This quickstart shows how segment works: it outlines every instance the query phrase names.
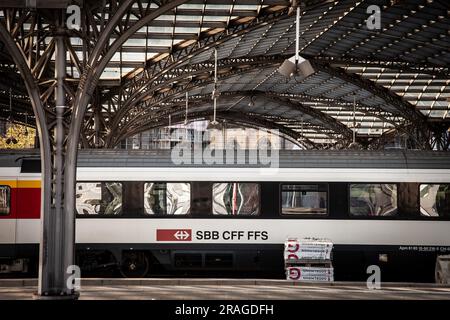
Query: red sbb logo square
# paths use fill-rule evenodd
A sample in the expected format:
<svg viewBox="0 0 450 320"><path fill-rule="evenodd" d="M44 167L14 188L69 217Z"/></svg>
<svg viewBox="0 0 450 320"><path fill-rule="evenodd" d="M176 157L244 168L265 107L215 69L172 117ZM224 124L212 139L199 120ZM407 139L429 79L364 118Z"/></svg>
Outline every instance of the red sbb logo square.
<svg viewBox="0 0 450 320"><path fill-rule="evenodd" d="M192 241L192 230L190 229L157 229L156 240L157 241Z"/></svg>

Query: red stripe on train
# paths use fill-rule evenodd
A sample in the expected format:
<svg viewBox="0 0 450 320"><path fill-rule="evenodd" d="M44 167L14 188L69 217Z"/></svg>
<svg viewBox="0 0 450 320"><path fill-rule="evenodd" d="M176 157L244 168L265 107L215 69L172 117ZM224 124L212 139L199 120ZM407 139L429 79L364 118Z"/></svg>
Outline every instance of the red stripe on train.
<svg viewBox="0 0 450 320"><path fill-rule="evenodd" d="M11 188L10 209L10 215L0 215L0 219L40 219L41 188Z"/></svg>
<svg viewBox="0 0 450 320"><path fill-rule="evenodd" d="M17 207L16 215L18 219L40 219L41 188L18 188L18 198L16 203Z"/></svg>

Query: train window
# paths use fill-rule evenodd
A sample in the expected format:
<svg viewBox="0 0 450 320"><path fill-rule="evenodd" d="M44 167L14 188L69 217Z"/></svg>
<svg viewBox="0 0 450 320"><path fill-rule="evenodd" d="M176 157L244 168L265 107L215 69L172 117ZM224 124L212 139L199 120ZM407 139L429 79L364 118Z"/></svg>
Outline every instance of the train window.
<svg viewBox="0 0 450 320"><path fill-rule="evenodd" d="M260 215L260 185L256 183L213 183L213 215L231 215L252 216Z"/></svg>
<svg viewBox="0 0 450 320"><path fill-rule="evenodd" d="M10 213L10 187L8 186L0 186L0 215L5 216L9 215Z"/></svg>
<svg viewBox="0 0 450 320"><path fill-rule="evenodd" d="M117 182L83 182L76 184L76 210L79 215L120 215L122 212L122 184Z"/></svg>
<svg viewBox="0 0 450 320"><path fill-rule="evenodd" d="M355 216L393 216L397 214L397 184L379 184L350 184L350 215Z"/></svg>
<svg viewBox="0 0 450 320"><path fill-rule="evenodd" d="M420 211L421 215L426 216L433 217L446 216L450 216L450 184L420 184Z"/></svg>
<svg viewBox="0 0 450 320"><path fill-rule="evenodd" d="M320 214L327 215L327 184L283 184L281 188L282 214L285 215Z"/></svg>
<svg viewBox="0 0 450 320"><path fill-rule="evenodd" d="M144 183L144 212L149 215L186 215L190 213L190 199L191 192L189 183Z"/></svg>

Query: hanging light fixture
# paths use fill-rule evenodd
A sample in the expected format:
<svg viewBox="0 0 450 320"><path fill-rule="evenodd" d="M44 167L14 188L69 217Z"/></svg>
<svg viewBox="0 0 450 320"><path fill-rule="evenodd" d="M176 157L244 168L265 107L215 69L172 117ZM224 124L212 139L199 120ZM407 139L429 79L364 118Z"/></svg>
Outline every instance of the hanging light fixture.
<svg viewBox="0 0 450 320"><path fill-rule="evenodd" d="M251 96L250 98L250 102L248 104L249 107L253 107L255 106L255 102L254 99L255 101L255 96Z"/></svg>
<svg viewBox="0 0 450 320"><path fill-rule="evenodd" d="M315 71L313 67L309 61L301 56L299 52L300 50L300 13L301 11L300 6L297 1L293 1L290 11L296 8L296 38L295 55L290 58L285 60L279 68L278 71L279 73L288 78L294 76L298 76L301 78L297 80L303 79L315 73Z"/></svg>
<svg viewBox="0 0 450 320"><path fill-rule="evenodd" d="M354 93L353 96L353 143L356 143L356 97Z"/></svg>
<svg viewBox="0 0 450 320"><path fill-rule="evenodd" d="M217 98L218 98L220 94L217 87L218 78L217 75L217 67L218 63L217 59L217 49L214 49L215 60L214 73L214 87L212 92L213 106L213 120L208 124L207 129L211 130L212 129L220 129L219 123L217 122L216 118L217 102Z"/></svg>
<svg viewBox="0 0 450 320"><path fill-rule="evenodd" d="M186 106L185 114L184 125L186 126L188 123L188 113L189 101L188 103L189 95L187 91L185 96L186 96L185 100Z"/></svg>
<svg viewBox="0 0 450 320"><path fill-rule="evenodd" d="M304 135L304 124L303 113L301 116L301 136L303 139Z"/></svg>
<svg viewBox="0 0 450 320"><path fill-rule="evenodd" d="M356 96L354 92L353 94L353 127L352 125L353 136L352 141L348 146L349 149L354 149L358 148L358 145L356 141L356 127L357 129L356 120Z"/></svg>

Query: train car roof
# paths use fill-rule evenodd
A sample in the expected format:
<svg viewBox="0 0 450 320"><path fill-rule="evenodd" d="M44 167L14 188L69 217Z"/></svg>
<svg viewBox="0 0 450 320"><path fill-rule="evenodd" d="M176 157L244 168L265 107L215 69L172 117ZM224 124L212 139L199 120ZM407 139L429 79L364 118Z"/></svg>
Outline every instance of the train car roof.
<svg viewBox="0 0 450 320"><path fill-rule="evenodd" d="M424 169L450 169L450 152L438 151L392 150L373 151L325 150L280 150L278 160L280 168L388 168L392 169L399 168ZM264 163L250 164L248 160L249 152L247 151L244 157L239 157L241 164L220 164L208 165L196 163L176 165L172 160L170 150L130 150L116 149L112 150L100 149L84 149L79 151L78 162L78 167L206 167L268 167ZM39 150L32 149L28 150L0 150L0 167L21 167L21 172L40 172L40 163ZM271 160L277 161L276 157Z"/></svg>

